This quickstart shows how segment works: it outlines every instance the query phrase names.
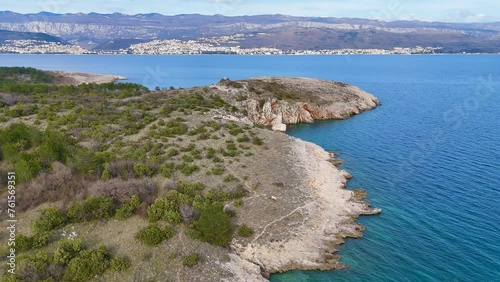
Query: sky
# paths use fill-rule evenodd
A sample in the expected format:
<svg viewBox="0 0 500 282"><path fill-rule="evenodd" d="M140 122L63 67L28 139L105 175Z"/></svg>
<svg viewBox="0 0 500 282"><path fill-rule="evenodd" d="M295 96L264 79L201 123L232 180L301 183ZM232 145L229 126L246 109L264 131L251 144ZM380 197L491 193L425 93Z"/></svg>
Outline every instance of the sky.
<svg viewBox="0 0 500 282"><path fill-rule="evenodd" d="M299 16L344 17L353 17L375 19L388 21L401 20L412 20L458 22L487 22L500 21L500 1L492 0L476 0L472 1L460 0L409 0L354 0L350 1L328 0L149 0L59 0L0 0L0 11L7 10L22 13L34 13L42 11L57 13L87 13L91 12L104 13L118 12L127 14L154 13L169 15L198 13L207 15L220 14L231 16L238 15L281 14Z"/></svg>

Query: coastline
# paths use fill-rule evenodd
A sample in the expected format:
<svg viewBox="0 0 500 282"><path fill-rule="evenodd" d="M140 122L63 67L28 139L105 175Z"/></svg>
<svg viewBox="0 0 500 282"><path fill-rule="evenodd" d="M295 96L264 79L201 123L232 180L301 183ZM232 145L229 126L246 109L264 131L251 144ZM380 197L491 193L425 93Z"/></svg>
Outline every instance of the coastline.
<svg viewBox="0 0 500 282"><path fill-rule="evenodd" d="M87 83L94 83L98 84L114 82L120 80L127 80L127 78L122 76L102 74L94 74L78 72L64 71L46 71L50 74L54 75L58 81L59 84L68 84L77 85Z"/></svg>
<svg viewBox="0 0 500 282"><path fill-rule="evenodd" d="M245 244L235 243L231 247L239 257L232 256L230 262L225 265L236 277L248 279L261 273L263 278L269 278L270 273L279 273L294 270L323 270L342 269L349 266L339 263L340 258L335 247L344 243L345 238L361 238L364 227L356 223L355 219L362 215L372 215L380 213L381 209L372 209L369 204L363 201L360 197L361 193L346 189L346 183L351 176L347 171L338 169L331 163L332 155L316 144L308 142L286 135L289 151L286 159L296 164L294 171L298 177L299 183L294 187L296 191L288 191L294 195L299 194L306 197L289 207L291 211L279 217L269 215L269 220L252 241ZM283 198L277 197L277 202L286 202ZM249 262L255 265L249 268Z"/></svg>

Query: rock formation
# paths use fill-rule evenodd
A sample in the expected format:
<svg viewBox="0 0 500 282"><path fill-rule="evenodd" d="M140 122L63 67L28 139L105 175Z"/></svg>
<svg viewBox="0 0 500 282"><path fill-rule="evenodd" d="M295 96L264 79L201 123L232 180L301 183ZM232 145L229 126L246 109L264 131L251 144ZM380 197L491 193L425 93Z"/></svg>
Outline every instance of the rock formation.
<svg viewBox="0 0 500 282"><path fill-rule="evenodd" d="M312 123L316 120L337 119L344 119L348 117L376 107L381 103L372 95L356 87L344 83L306 78L262 77L234 82L225 79L213 86L221 90L226 90L226 97L235 99L234 103L246 112L250 120L255 124L272 126L273 130L286 131L286 124L307 123Z"/></svg>

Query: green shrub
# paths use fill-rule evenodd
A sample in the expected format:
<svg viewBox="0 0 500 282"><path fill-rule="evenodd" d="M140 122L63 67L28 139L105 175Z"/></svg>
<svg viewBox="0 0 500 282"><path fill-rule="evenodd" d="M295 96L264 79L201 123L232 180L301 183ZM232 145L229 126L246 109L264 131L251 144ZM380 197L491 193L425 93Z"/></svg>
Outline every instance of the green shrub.
<svg viewBox="0 0 500 282"><path fill-rule="evenodd" d="M154 172L147 164L143 163L137 163L135 164L134 165L134 172L135 172L137 176L141 177L148 176L148 177L153 175L154 173Z"/></svg>
<svg viewBox="0 0 500 282"><path fill-rule="evenodd" d="M252 143L255 145L263 145L263 140L257 136L254 136L252 139Z"/></svg>
<svg viewBox="0 0 500 282"><path fill-rule="evenodd" d="M241 135L241 136L237 138L237 141L241 143L242 142L249 142L250 140L250 138L245 134Z"/></svg>
<svg viewBox="0 0 500 282"><path fill-rule="evenodd" d="M33 248L33 239L30 237L26 236L22 234L17 234L15 243L16 249L17 251L21 252L25 252Z"/></svg>
<svg viewBox="0 0 500 282"><path fill-rule="evenodd" d="M194 196L199 193L206 188L204 184L199 182L197 183L192 183L180 181L178 183L178 188L177 190L181 193L195 197Z"/></svg>
<svg viewBox="0 0 500 282"><path fill-rule="evenodd" d="M171 223L180 223L179 206L183 204L191 204L193 199L190 195L180 193L175 190L170 190L164 197L156 199L154 203L148 207L147 211L148 217L149 222L155 222L159 220L163 219Z"/></svg>
<svg viewBox="0 0 500 282"><path fill-rule="evenodd" d="M28 262L30 266L34 267L37 273L42 277L46 276L48 268L51 262L51 257L46 253L42 251L38 251L34 256L28 258Z"/></svg>
<svg viewBox="0 0 500 282"><path fill-rule="evenodd" d="M191 143L186 147L181 147L180 150L182 152L189 152L195 149L196 147L197 146L193 143Z"/></svg>
<svg viewBox="0 0 500 282"><path fill-rule="evenodd" d="M194 161L194 159L191 155L187 154L188 155L183 155L182 158L183 161L187 163L190 163Z"/></svg>
<svg viewBox="0 0 500 282"><path fill-rule="evenodd" d="M198 264L200 260L200 258L198 254L192 254L185 256L183 259L183 265L190 267L192 267Z"/></svg>
<svg viewBox="0 0 500 282"><path fill-rule="evenodd" d="M171 157L179 155L179 151L174 148L172 148L168 150L166 154L166 158L171 158Z"/></svg>
<svg viewBox="0 0 500 282"><path fill-rule="evenodd" d="M244 95L239 95L236 97L236 101L240 102L242 101L246 101L248 98L248 96Z"/></svg>
<svg viewBox="0 0 500 282"><path fill-rule="evenodd" d="M204 198L212 202L223 202L231 199L231 194L223 191L224 190L218 189L211 189L206 192Z"/></svg>
<svg viewBox="0 0 500 282"><path fill-rule="evenodd" d="M67 223L67 217L60 211L54 208L46 208L42 213L41 217L34 221L34 228L35 232L51 231L51 230L59 228L63 226Z"/></svg>
<svg viewBox="0 0 500 282"><path fill-rule="evenodd" d="M237 207L242 207L244 203L243 200L244 199L239 198L241 199L236 199L234 202L234 206Z"/></svg>
<svg viewBox="0 0 500 282"><path fill-rule="evenodd" d="M213 148L211 147L207 149L206 152L206 158L210 159L214 157L216 154L216 150Z"/></svg>
<svg viewBox="0 0 500 282"><path fill-rule="evenodd" d="M163 218L166 208L166 203L165 199L161 198L159 198L155 200L155 202L148 207L147 212L149 222L155 222Z"/></svg>
<svg viewBox="0 0 500 282"><path fill-rule="evenodd" d="M207 175L222 175L224 172L224 168L222 167L215 167L211 168L208 172L207 170Z"/></svg>
<svg viewBox="0 0 500 282"><path fill-rule="evenodd" d="M29 153L21 152L19 155L19 159L14 165L17 176L17 180L21 182L27 181L35 176L42 171L43 167L41 162L39 158Z"/></svg>
<svg viewBox="0 0 500 282"><path fill-rule="evenodd" d="M163 177L168 178L170 178L175 171L176 170L175 165L175 163L171 162L167 162L169 163L165 163L160 166L160 173Z"/></svg>
<svg viewBox="0 0 500 282"><path fill-rule="evenodd" d="M58 264L66 265L82 251L83 249L82 241L79 239L72 240L68 239L62 239L58 244L58 245L54 251L53 257L53 261Z"/></svg>
<svg viewBox="0 0 500 282"><path fill-rule="evenodd" d="M234 136L235 136L244 132L242 128L236 127L235 128L231 128L229 131L229 135L230 134Z"/></svg>
<svg viewBox="0 0 500 282"><path fill-rule="evenodd" d="M130 261L125 257L116 257L112 259L110 263L110 266L112 270L118 272L127 270L131 265Z"/></svg>
<svg viewBox="0 0 500 282"><path fill-rule="evenodd" d="M50 236L50 233L48 232L36 232L32 237L32 247L35 248L40 248L45 246L48 244Z"/></svg>
<svg viewBox="0 0 500 282"><path fill-rule="evenodd" d="M237 234L242 237L251 237L254 233L253 229L244 224L238 228Z"/></svg>
<svg viewBox="0 0 500 282"><path fill-rule="evenodd" d="M235 179L233 175L232 174L228 174L224 177L223 181L226 182L230 182L234 180Z"/></svg>
<svg viewBox="0 0 500 282"><path fill-rule="evenodd" d="M223 209L223 204L216 202L214 203L208 204L203 207L200 218L193 223L193 231L191 235L204 241L214 245L227 246L231 240L233 227L228 214Z"/></svg>
<svg viewBox="0 0 500 282"><path fill-rule="evenodd" d="M186 163L179 164L176 168L180 170L184 175L188 176L194 173L195 172L199 171L199 167L196 165L190 165Z"/></svg>
<svg viewBox="0 0 500 282"><path fill-rule="evenodd" d="M181 216L180 216L179 212L170 210L165 210L165 212L163 218L163 219L169 223L173 224L177 224L182 222Z"/></svg>
<svg viewBox="0 0 500 282"><path fill-rule="evenodd" d="M134 214L136 210L139 206L141 202L140 199L137 195L133 195L129 201L123 204L120 208L116 210L116 214L115 217L120 220L122 220L126 219L130 217Z"/></svg>
<svg viewBox="0 0 500 282"><path fill-rule="evenodd" d="M143 243L150 246L154 246L158 245L164 241L170 239L173 235L173 230L167 226L161 227L155 224L151 224L146 227L142 228L137 234L136 232L136 238Z"/></svg>
<svg viewBox="0 0 500 282"><path fill-rule="evenodd" d="M70 261L65 269L63 280L67 281L78 282L84 282L103 274L109 267L111 262L111 255L109 251L103 245L96 250L93 249L89 250L84 250L80 252L78 256L74 258Z"/></svg>
<svg viewBox="0 0 500 282"><path fill-rule="evenodd" d="M103 197L94 197L88 198L83 201L75 201L71 203L67 210L67 215L71 222L79 222L86 221L103 219L107 219L113 216L114 208L113 202L111 198Z"/></svg>

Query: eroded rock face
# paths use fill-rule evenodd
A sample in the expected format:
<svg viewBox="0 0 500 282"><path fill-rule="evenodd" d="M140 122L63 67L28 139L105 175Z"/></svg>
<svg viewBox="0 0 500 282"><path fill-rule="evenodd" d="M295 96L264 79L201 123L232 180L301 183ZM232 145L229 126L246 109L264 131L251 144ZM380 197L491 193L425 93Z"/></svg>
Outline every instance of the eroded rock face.
<svg viewBox="0 0 500 282"><path fill-rule="evenodd" d="M275 125L282 124L311 123L315 120L338 119L344 119L352 115L374 108L380 104L376 97L356 87L338 82L307 78L266 77L237 81L242 86L236 91L228 91L226 96L245 95L249 99L234 103L246 111L249 119L255 124L266 125L272 125L275 130L285 131L286 127ZM230 88L221 81L218 85L219 89Z"/></svg>

